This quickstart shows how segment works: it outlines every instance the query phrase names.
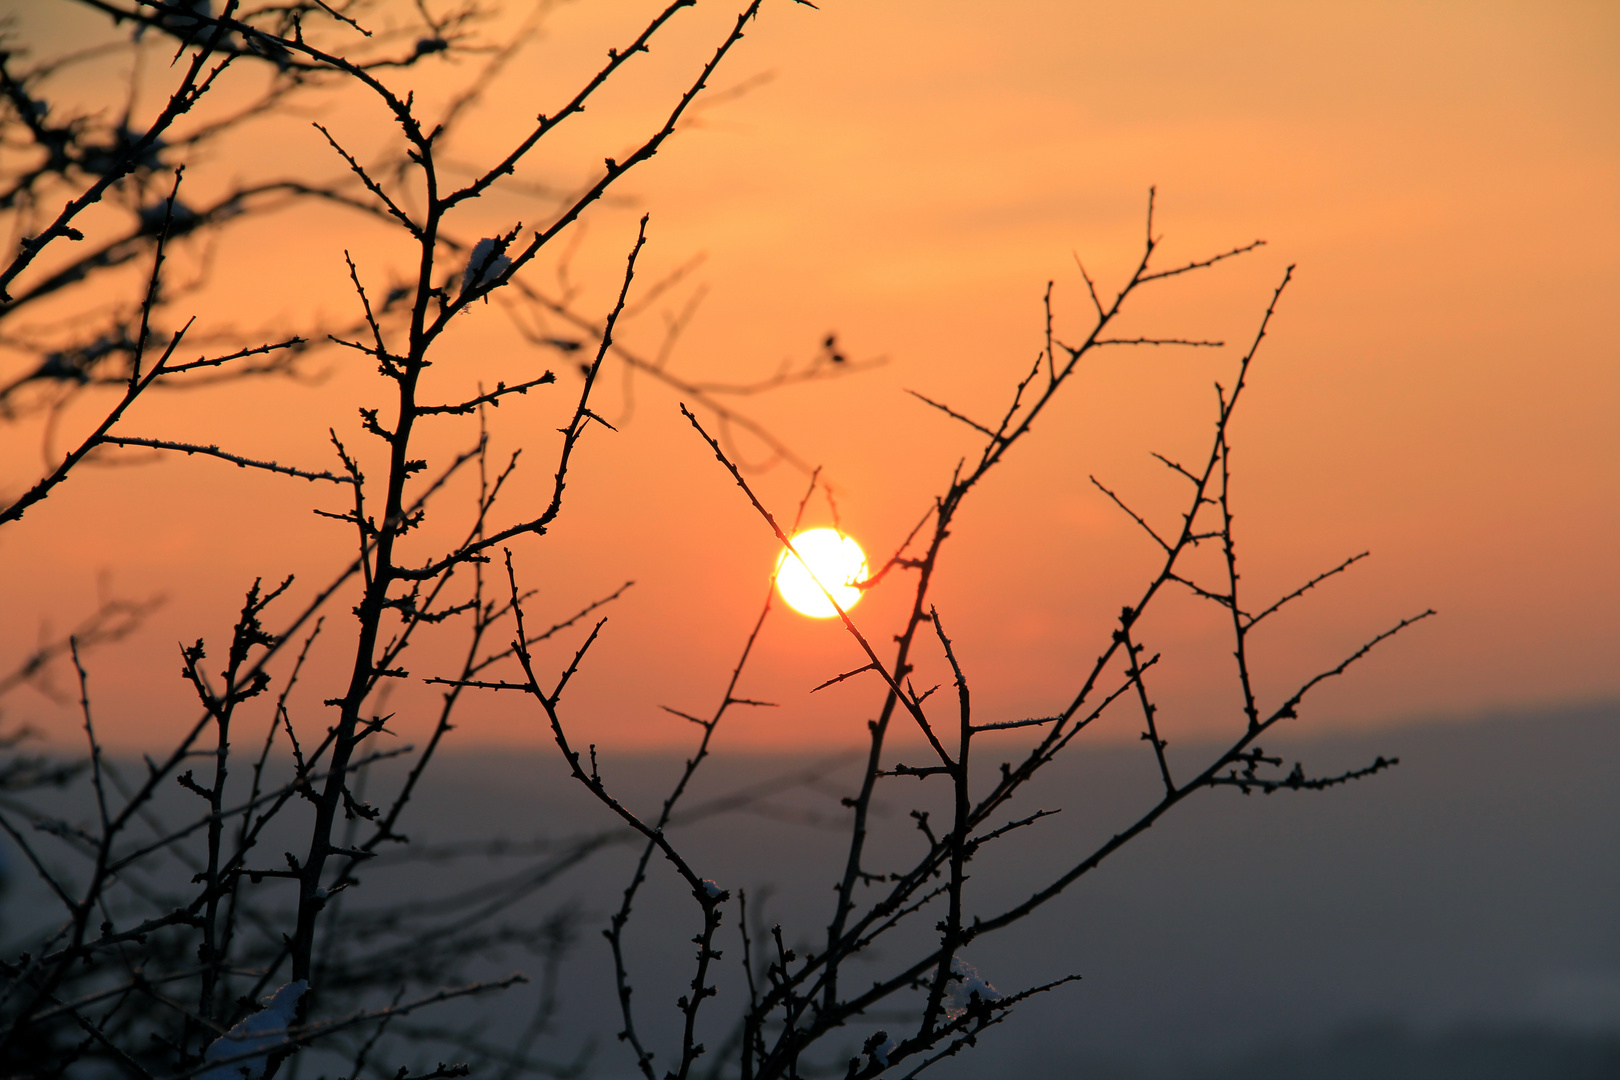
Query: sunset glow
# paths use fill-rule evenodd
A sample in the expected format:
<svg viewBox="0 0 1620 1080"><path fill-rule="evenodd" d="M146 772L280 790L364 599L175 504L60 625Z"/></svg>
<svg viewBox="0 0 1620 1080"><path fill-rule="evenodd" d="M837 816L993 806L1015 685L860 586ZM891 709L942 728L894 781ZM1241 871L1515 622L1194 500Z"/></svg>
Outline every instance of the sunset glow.
<svg viewBox="0 0 1620 1080"><path fill-rule="evenodd" d="M856 541L832 528L817 528L800 532L791 539L792 553L785 547L777 560L776 581L777 589L785 601L798 612L816 618L827 618L838 614L828 592L841 608L848 610L860 600L864 593L854 584L865 579L869 573L864 553Z"/></svg>
<svg viewBox="0 0 1620 1080"><path fill-rule="evenodd" d="M1443 616L1366 662L1369 675L1322 684L1323 724L1347 729L1538 702L1609 700L1620 694L1620 568L1610 552L1620 521L1620 304L1620 4L1142 4L796 4L772 0L695 103L692 120L498 290L451 320L422 379L422 402L435 408L556 374L488 411L491 469L524 452L487 519L488 535L523 524L553 499L558 454L646 212L649 238L591 394L588 424L555 523L511 538L518 573L536 575L532 620L549 628L635 581L568 688L595 741L643 750L686 744L659 705L700 699L729 670L781 547L678 411L686 403L788 522L816 465L839 507L812 498L802 527L839 524L886 557L930 511L959 459L974 460L1046 341L1048 284L1053 338L1074 347L1093 329L1092 283L1107 304L1137 268L1154 184L1155 268L1170 269L1264 237L1267 246L1146 288L1104 337L1226 341L1225 348L1113 345L1087 365L955 523L939 562L940 603L983 706L1034 717L1073 697L1073 657L1095 656L1161 551L1090 477L1160 531L1178 526L1184 480L1152 453L1189 467L1278 282L1296 264L1245 393L1237 455L1245 602L1260 610L1356 551L1374 554L1268 618L1258 694L1283 697L1397 612L1434 606ZM244 56L164 139L163 168L95 210L82 243L59 236L7 289L20 297L106 245L118 262L17 306L0 346L0 388L13 387L0 428L0 505L21 496L99 425L124 393L116 365L153 267L150 222L183 163L182 208L220 211L168 245L157 341L188 325L184 362L298 338L290 373L219 382L203 367L140 399L111 431L337 474L334 434L374 485L392 459L360 409L394 425L398 391L352 343L372 342L357 282L404 342L420 255L309 117L368 167L405 161L397 121L364 87L302 86L294 101L187 144L293 75ZM283 629L323 596L328 627L288 708L354 663L329 635L361 598L349 536L350 485L299 479L197 453L106 446L3 535L12 572L0 582L0 679L112 599L151 605L134 631L85 654L90 678L129 705L97 712L100 736L136 757L190 729L197 695L174 668L174 642L227 636L253 581L295 580L268 616ZM522 245L663 123L738 13L706 2L672 15L667 38L480 197L457 204L430 284L455 298L475 245L522 225ZM499 164L543 113L553 115L668 3L536 5L489 0L475 38L385 73L384 83L437 118L536 9L546 24L467 106L449 151L466 170ZM89 3L0 1L32 63L118 45L27 91L74 122L149 124L174 91L174 40L132 32ZM728 715L729 745L773 752L862 741L861 706L807 689L848 668L850 645L809 574L811 615L781 613L750 662L752 693L783 706ZM1231 620L1199 615L1193 594L1162 597L1165 623L1140 631L1181 658L1152 675L1188 739L1224 730L1231 702L1206 690L1232 668ZM458 674L466 646L454 620L421 626L393 691L391 731L425 746L441 696L423 677ZM76 753L84 741L70 656L57 655L48 694L17 689L5 717ZM404 566L425 566L464 540L458 512L480 494L470 460L401 542ZM474 414L436 413L414 428L412 500L482 438ZM519 694L495 695L455 736L468 746L529 746L548 738ZM875 642L902 627L915 578L906 568L855 614ZM42 193L8 236L36 236L100 174L77 174ZM327 17L321 32L344 46L401 50ZM580 643L560 631L545 643L559 671ZM0 173L50 159L7 144ZM422 196L420 169L405 165L396 197ZM1131 742L1141 733L1122 721L1097 735ZM409 0L364 6L418 17ZM292 197L291 179L335 195Z"/></svg>

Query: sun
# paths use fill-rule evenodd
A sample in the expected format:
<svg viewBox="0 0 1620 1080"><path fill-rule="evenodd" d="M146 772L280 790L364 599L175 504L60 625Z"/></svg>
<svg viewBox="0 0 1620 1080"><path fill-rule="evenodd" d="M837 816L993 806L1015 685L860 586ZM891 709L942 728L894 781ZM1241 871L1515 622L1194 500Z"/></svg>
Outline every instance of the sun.
<svg viewBox="0 0 1620 1080"><path fill-rule="evenodd" d="M800 532L791 539L792 553L785 547L777 560L776 585L783 599L800 613L817 618L828 618L837 614L837 610L826 593L830 591L838 605L847 611L861 599L863 592L854 584L866 579L869 573L864 553L856 541L833 528L816 528Z"/></svg>

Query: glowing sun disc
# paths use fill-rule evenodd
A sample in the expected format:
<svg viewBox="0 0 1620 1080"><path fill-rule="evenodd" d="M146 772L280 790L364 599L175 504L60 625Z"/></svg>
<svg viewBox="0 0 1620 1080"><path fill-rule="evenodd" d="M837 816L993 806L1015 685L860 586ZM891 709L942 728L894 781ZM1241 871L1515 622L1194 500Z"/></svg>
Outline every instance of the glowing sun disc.
<svg viewBox="0 0 1620 1080"><path fill-rule="evenodd" d="M854 540L831 528L817 528L799 532L791 541L794 554L785 547L777 560L776 585L781 597L794 609L807 616L823 618L836 616L837 610L826 594L830 592L838 605L847 611L859 601L864 593L853 584L865 580L869 574L864 553Z"/></svg>

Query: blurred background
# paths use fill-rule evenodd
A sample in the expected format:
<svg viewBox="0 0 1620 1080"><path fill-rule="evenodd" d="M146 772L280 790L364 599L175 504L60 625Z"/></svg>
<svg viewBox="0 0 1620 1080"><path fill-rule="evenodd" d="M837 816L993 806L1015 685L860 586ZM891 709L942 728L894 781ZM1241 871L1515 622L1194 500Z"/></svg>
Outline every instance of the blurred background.
<svg viewBox="0 0 1620 1080"><path fill-rule="evenodd" d="M1337 1076L1323 1062L1365 1060L1402 1075L1613 1075L1620 1016L1615 773L1620 639L1620 12L1611 3L937 3L768 5L693 123L527 279L593 320L607 312L639 215L651 213L646 282L687 270L625 329L623 342L694 385L750 387L836 348L850 373L727 398L832 485L807 506L809 524L839 523L874 554L895 550L973 443L970 432L903 392L910 388L984 419L998 413L1041 346L1049 280L1060 341L1090 328L1079 259L1106 294L1140 258L1150 186L1165 267L1264 238L1260 251L1143 292L1119 332L1224 340L1225 350L1122 349L1094 364L963 514L936 595L987 721L1052 712L1150 570L1156 549L1087 479L1094 474L1152 520L1172 520L1179 493L1149 453L1201 454L1214 416L1212 381L1228 381L1286 267L1295 265L1234 432L1239 537L1251 595L1279 595L1362 549L1373 555L1257 635L1257 680L1270 702L1406 614L1441 612L1325 688L1289 735L1328 771L1399 753L1398 770L1325 795L1211 796L1140 842L981 969L992 982L1085 975L1000 1028L958 1075L1279 1075ZM767 584L776 542L677 413L678 391L618 369L597 404L619 433L592 432L557 530L514 549L545 614L560 619L633 579L574 688L575 736L652 784L687 750L690 727L657 707L695 708L718 693ZM197 458L83 472L0 538L0 657L19 657L111 596L163 600L138 631L88 660L104 737L122 753L164 744L195 718L173 643L224 635L251 581L298 575L288 605L301 604L352 557L343 527L312 517L324 492ZM175 251L176 268L196 281L167 316L217 340L249 341L356 317L343 251L380 287L408 270L402 246L343 209L292 204ZM877 703L871 686L810 687L861 662L837 626L778 612L740 690L781 706L729 718L714 786L859 746ZM325 469L330 428L359 443L357 408L383 401L374 371L332 348L312 354L309 376L145 400L129 429ZM734 15L702 5L571 133L453 224L466 241L544 219L593 167L654 120ZM529 448L506 505L514 520L550 493L549 442L575 391L572 354L525 340L521 312L497 302L464 317L432 379L448 401L483 383L558 370L560 388L505 404L493 420L497 453ZM431 822L468 833L536 799L532 815L572 826L585 809L552 790L544 733L521 702L491 695L464 713ZM486 163L646 17L650 4L546 4L537 40L487 88L454 151ZM288 173L343 177L313 118L366 158L389 146L387 118L356 98L265 117L207 148L188 169L185 199ZM1206 746L1239 723L1222 620L1174 596L1142 631L1162 653L1163 725L1177 748ZM1053 795L1069 808L1045 835L1057 852L1131 798L1152 763L1127 722L1103 725ZM108 403L91 394L0 426L0 493L14 498ZM106 20L70 0L0 0L14 36L43 57L104 39ZM166 54L82 70L57 90L87 108L155 108ZM735 863L734 877L826 898L813 829L784 858ZM66 749L79 734L71 698L21 690L4 713ZM414 682L392 692L401 740L422 737L436 696ZM0 349L70 331L77 310L44 302ZM904 588L876 589L855 614L875 639L903 616ZM779 513L804 494L805 472L779 460L756 483ZM410 73L424 99L449 96L471 70L449 62ZM314 725L336 654L315 659L294 707ZM411 669L428 675L460 642L448 631L412 647ZM717 866L743 849L753 818L710 834ZM447 426L430 448L438 462L468 442L468 427ZM735 451L763 465L772 449L734 429ZM495 41L530 13L516 7L479 31ZM581 971L603 959L593 930L580 946ZM253 93L247 82L222 87L220 109ZM422 552L455 527L429 520ZM1012 889L1040 852L1004 870Z"/></svg>
<svg viewBox="0 0 1620 1080"><path fill-rule="evenodd" d="M1227 788L1197 796L1024 923L971 946L964 956L994 988L1007 991L1079 973L1081 980L1024 1003L969 1051L931 1071L942 1077L1096 1076L1114 1080L1207 1080L1256 1075L1286 1079L1602 1080L1620 1070L1620 795L1611 779L1620 744L1620 710L1612 705L1420 722L1377 732L1266 741L1265 748L1322 773L1398 756L1397 768L1344 789L1245 796ZM620 1043L610 953L601 936L639 851L558 764L555 753L471 751L444 758L407 815L415 861L398 851L368 867L350 903L387 912L469 896L508 905L486 923L488 941L471 946L467 978L499 978L523 970L536 981L469 1002L453 1002L395 1025L426 1040L396 1058L419 1072L448 1057L426 1036L461 1035L455 1059L498 1076L549 994L556 1009L526 1048L531 1060L614 1080L638 1075ZM699 815L671 830L679 847L724 889L746 892L755 949L775 922L798 951L816 948L842 864L845 817L837 800L859 782L853 755L721 754L699 773L686 806ZM1152 760L1137 747L1085 748L1052 767L1027 804L1063 810L973 862L973 913L991 914L1027 896L1152 804L1158 779ZM679 1012L662 1006L688 990L695 917L684 887L655 862L627 933L628 970L643 1038L657 1048L679 1039ZM643 753L613 757L603 773L639 813L651 814L683 765L677 755ZM930 801L900 787L878 797L873 868L904 868L918 843L906 812ZM745 994L734 905L718 934L717 1008L701 1034L711 1047L723 1043L725 1004ZM9 852L10 885L0 897L0 923L8 938L51 910L50 897ZM878 1011L835 1033L804 1075L839 1074L867 1036L898 1021ZM524 925L555 925L565 949L552 984L542 950L501 938ZM919 942L905 935L849 968L856 981ZM586 839L595 853L560 876L543 870ZM399 772L373 771L364 793L372 800L396 787Z"/></svg>

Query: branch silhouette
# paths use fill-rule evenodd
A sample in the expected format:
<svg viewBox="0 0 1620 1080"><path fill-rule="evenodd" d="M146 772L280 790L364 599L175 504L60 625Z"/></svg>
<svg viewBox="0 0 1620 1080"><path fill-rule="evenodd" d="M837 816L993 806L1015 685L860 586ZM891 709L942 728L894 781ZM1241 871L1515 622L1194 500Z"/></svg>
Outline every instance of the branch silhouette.
<svg viewBox="0 0 1620 1080"><path fill-rule="evenodd" d="M818 497L839 521L831 479L746 409L753 398L872 369L834 334L758 378L715 379L671 364L705 294L692 258L659 276L642 268L652 224L644 212L596 315L568 275L582 221L707 109L740 91L709 91L766 5L740 0L696 47L683 0L653 9L555 100L497 101L496 79L542 38L551 2L505 21L493 2L79 0L109 24L105 43L39 62L9 40L0 51L0 213L15 241L0 256L0 423L39 433L46 461L0 509L0 530L61 528L37 508L86 469L174 454L216 459L186 498L209 503L241 469L309 483L321 575L246 580L226 632L180 642L178 672L187 697L173 740L135 760L108 750L105 704L124 695L97 652L140 631L158 605L105 593L95 611L1 667L0 697L35 691L71 710L82 757L26 751L27 728L0 730L0 826L38 886L37 920L0 945L0 1060L8 1075L161 1077L390 1076L397 1079L590 1075L614 1052L645 1079L917 1076L1079 976L998 989L969 962L1196 793L1325 792L1394 768L1393 757L1319 775L1261 747L1374 649L1435 613L1400 618L1276 698L1255 686L1251 633L1320 594L1367 556L1356 554L1261 606L1239 589L1233 421L1293 273L1286 270L1217 393L1207 453L1159 461L1178 478L1179 518L1166 519L1104 476L1091 482L1150 538L1153 569L1126 589L1090 664L1050 674L1062 693L1036 716L997 713L977 677L966 610L953 610L937 588L949 540L978 508L975 494L1078 383L1082 365L1123 347L1225 349L1220 340L1120 329L1144 289L1175 288L1261 246L1260 240L1163 268L1150 188L1143 244L1119 287L1104 290L1077 259L1085 315L1071 326L1045 286L1039 354L1022 358L996 404L912 389L919 431L943 422L973 441L858 588L905 594L892 624L825 593L853 656L805 681L872 695L863 748L699 795L740 709L777 708L758 660L775 625L774 575L706 704L659 703L694 741L667 784L652 795L621 780L619 748L583 741L597 719L576 686L593 671L642 680L637 662L603 658L631 581L578 580L579 599L551 609L551 585L594 574L535 554L580 507L581 463L633 413L632 378L672 390L696 441L690 483L735 487L786 557L806 561L794 540ZM427 844L424 802L458 727L489 691L537 720L585 809L548 831L511 813L491 825L524 833ZM1031 802L1031 783L1106 715L1138 726L1157 779L1147 804L1121 808L1118 832L1089 850L1054 853L1023 900L994 899L975 878L975 859L1060 812ZM244 244L241 223L317 209L339 223L318 249L345 280L336 315L275 316L248 330L225 323L210 292L212 258ZM738 813L770 826L836 831L827 908L766 925L767 895L721 884L700 831ZM1214 750L1169 750L1159 598L1166 590L1214 607L1232 647L1230 735ZM285 415L305 451L266 451L164 425L153 396L173 390L180 417L208 416L211 387L286 378L328 404L314 356L353 365L366 395L344 421ZM653 47L676 54L684 72L611 156L583 155L573 183L532 180L615 92L632 93ZM581 381L565 394L543 364L498 380L439 381L475 363L459 327L488 316L491 298L536 358ZM585 927L605 936L617 1044L603 1048L562 1010ZM263 175L234 174L213 153L293 118L321 151L319 165L280 155ZM444 1005L525 985L527 974L490 978L490 959L535 966L527 1022L509 1032ZM126 92L89 111L67 109L65 85L115 58L137 70ZM778 507L737 444L806 474L798 506ZM678 1000L634 995L656 979L644 934L685 949ZM622 889L567 902L585 867L619 858ZM667 302L661 345L634 347L633 321ZM537 199L533 214L475 228L498 198ZM922 760L897 761L895 720L927 742ZM519 399L552 402L561 427L533 426ZM626 380L622 415L601 402L611 366ZM279 311L284 281L266 279L253 305ZM742 954L724 955L733 916ZM555 257L557 288L539 283Z"/></svg>

